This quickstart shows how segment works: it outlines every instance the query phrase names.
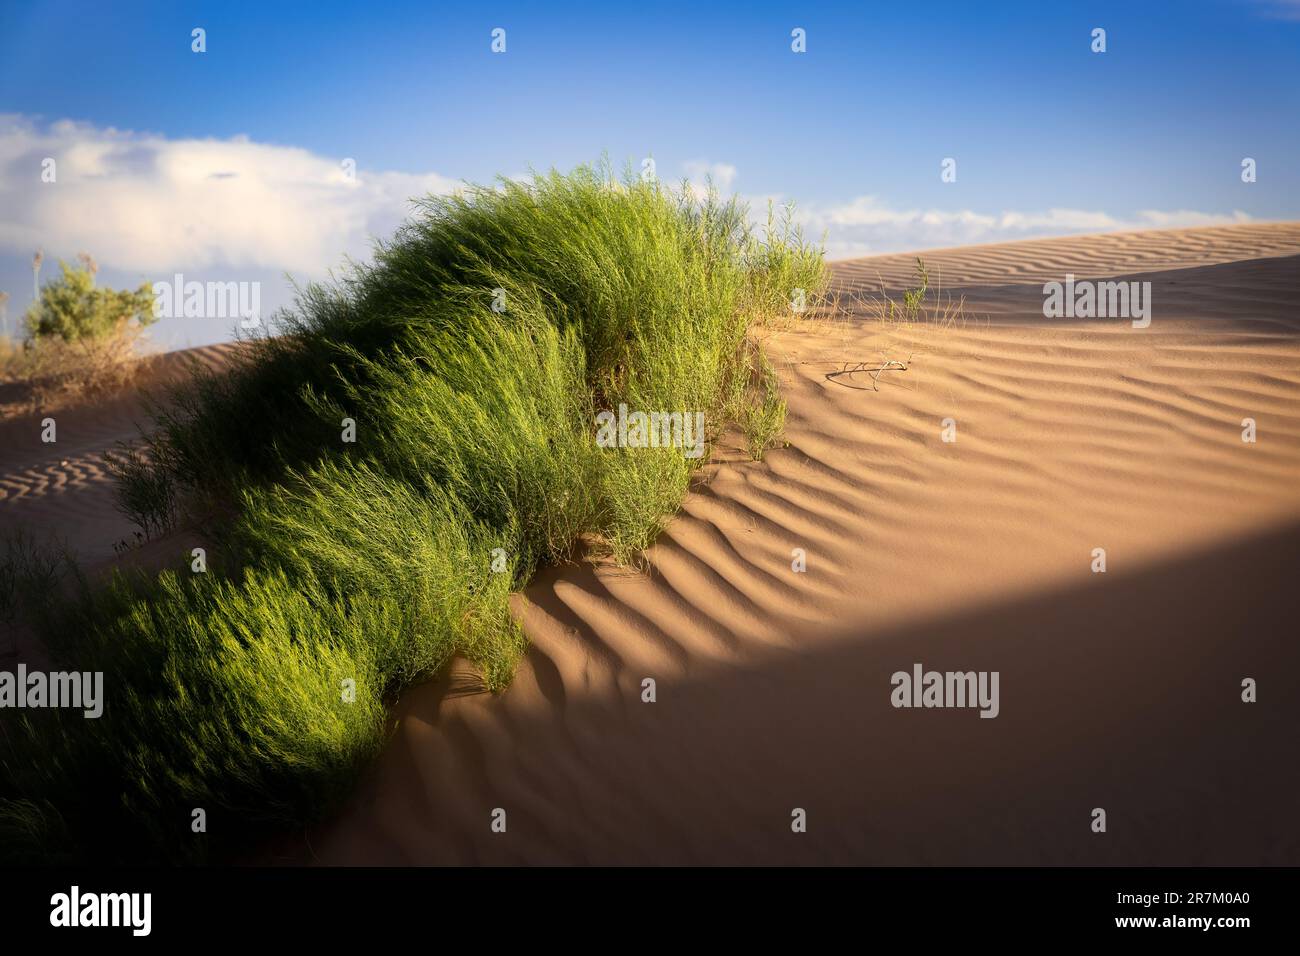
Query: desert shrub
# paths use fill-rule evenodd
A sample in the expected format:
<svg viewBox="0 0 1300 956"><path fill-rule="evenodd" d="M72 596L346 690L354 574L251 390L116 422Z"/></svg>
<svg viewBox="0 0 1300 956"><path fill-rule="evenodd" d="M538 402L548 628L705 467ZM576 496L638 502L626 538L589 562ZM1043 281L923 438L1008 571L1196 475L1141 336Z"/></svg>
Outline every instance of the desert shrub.
<svg viewBox="0 0 1300 956"><path fill-rule="evenodd" d="M363 593L394 609L391 626L367 637L383 677L382 694L390 697L440 666L456 652L480 665L488 686L498 690L507 683L523 645L520 629L509 615L508 602L519 557L520 528L508 522L500 530L467 518L465 506L450 493L433 485L422 488L391 478L366 463L326 462L265 494L248 495L236 537L243 553L259 563L321 589L338 601ZM499 570L493 570L494 551L500 555Z"/></svg>
<svg viewBox="0 0 1300 956"><path fill-rule="evenodd" d="M764 312L787 310L794 287L815 298L826 283L820 250L805 241L787 217L770 220L762 239L751 232L743 205L636 180L615 181L605 167L581 168L568 175L556 173L420 200L410 221L377 248L374 263L355 265L333 286L311 285L300 291L296 306L274 319L280 336L263 340L231 374L210 374L173 396L172 411L159 419L159 431L176 452L168 457L181 486L236 487L248 481L274 481L289 468L303 468L337 443L337 421L321 418L373 369L366 361L383 364L403 337L421 328L459 333L466 302L486 307L499 300L502 323L529 312L519 302L538 302L548 320L562 330L574 329L583 344L587 382L594 406L705 411L715 432L724 425L727 391L744 371L742 352L746 325Z"/></svg>
<svg viewBox="0 0 1300 956"><path fill-rule="evenodd" d="M369 594L339 599L307 580L251 570L239 579L166 573L145 587L120 580L105 592L85 597L59 623L58 657L71 669L103 672L106 701L101 718L85 719L80 711L44 710L8 722L0 755L0 771L7 793L21 795L0 807L0 816L8 821L6 853L30 858L30 840L42 841L47 856L110 861L202 859L212 844L190 828L192 808L206 809L218 845L231 846L232 839L310 819L343 796L345 783L374 755L382 739L384 681L370 636L397 627L396 608ZM344 680L355 680L356 700L343 700Z"/></svg>
<svg viewBox="0 0 1300 956"><path fill-rule="evenodd" d="M0 624L12 625L20 621L34 622L44 618L56 600L61 589L69 579L78 577L75 559L65 542L53 536L41 536L27 527L20 525L0 534Z"/></svg>
<svg viewBox="0 0 1300 956"><path fill-rule="evenodd" d="M774 445L784 429L787 409L786 403L780 392L779 376L765 353L755 348L754 354L754 387L757 393L756 399L744 405L741 415L741 427L747 439L751 458L761 461L767 449Z"/></svg>
<svg viewBox="0 0 1300 956"><path fill-rule="evenodd" d="M135 376L141 334L144 327L153 322L152 296L146 284L133 291L98 287L95 282L96 265L86 255L80 268L60 261L60 276L46 283L24 317L26 340L18 342L0 338L0 383L23 385L27 408L48 408L62 402L124 387Z"/></svg>
<svg viewBox="0 0 1300 956"><path fill-rule="evenodd" d="M111 697L103 719L45 713L0 738L0 824L18 855L36 839L93 858L191 859L270 827L297 825L330 810L382 743L384 704L458 653L477 663L492 690L508 683L525 643L508 601L540 562L562 556L581 538L601 543L623 562L651 543L706 457L688 458L680 448L601 448L595 442L595 414L618 407L705 416L710 437L737 423L765 448L784 414L769 365L757 369L746 330L754 320L788 302L793 286L816 296L825 280L819 253L786 221L758 239L741 204L612 176L600 166L424 200L409 223L334 286L309 285L275 322L281 335L256 341L228 372L200 374L159 403L146 445L116 458L121 507L150 530L161 529L178 507L219 512L218 560L207 573L118 580L109 590L85 592L43 628L53 653L66 668L103 671ZM214 808L230 824L219 840L195 839L187 816L192 807ZM355 680L357 701L340 703L340 683ZM355 423L355 442L342 439L344 419Z"/></svg>
<svg viewBox="0 0 1300 956"><path fill-rule="evenodd" d="M18 412L53 408L125 388L133 382L141 368L140 349L141 330L139 326L127 325L99 338L66 341L59 337L31 339L19 344L0 339L0 384L18 387L11 390L17 400L5 403Z"/></svg>
<svg viewBox="0 0 1300 956"><path fill-rule="evenodd" d="M29 336L36 340L56 338L68 343L102 339L112 335L131 322L146 325L154 322L153 297L147 283L134 290L116 290L96 286L94 263L87 256L81 267L72 266L60 259L60 276L48 282L41 288L39 300L33 303L24 319Z"/></svg>
<svg viewBox="0 0 1300 956"><path fill-rule="evenodd" d="M157 467L146 451L150 442L146 440L143 448L139 445L124 445L116 452L107 453L104 457L105 468L115 481L114 492L118 510L142 530L146 538L171 530L175 522L177 507L175 482L171 471L164 467Z"/></svg>

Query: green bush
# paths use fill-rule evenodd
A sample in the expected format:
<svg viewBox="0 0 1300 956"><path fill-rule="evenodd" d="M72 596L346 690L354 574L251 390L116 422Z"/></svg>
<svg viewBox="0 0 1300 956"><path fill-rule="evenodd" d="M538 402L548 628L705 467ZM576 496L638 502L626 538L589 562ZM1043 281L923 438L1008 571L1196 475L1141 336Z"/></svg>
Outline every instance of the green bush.
<svg viewBox="0 0 1300 956"><path fill-rule="evenodd" d="M98 288L95 281L95 267L88 261L79 268L60 260L61 276L43 285L39 300L31 305L25 317L27 332L34 339L58 338L65 342L102 339L120 331L126 324L134 320L142 326L156 321L153 313L153 298L149 285L143 284L135 291Z"/></svg>
<svg viewBox="0 0 1300 956"><path fill-rule="evenodd" d="M346 783L374 756L382 739L384 682L372 637L398 627L396 607L371 594L341 600L305 579L291 580L282 573L249 571L238 578L164 573L154 584L138 589L122 579L105 593L84 596L60 621L59 658L79 670L104 672L106 704L100 719L85 719L79 711L30 711L6 726L3 768L7 791L21 796L0 817L6 853L26 859L36 855L30 840L40 841L48 858L114 861L203 859L214 844L229 848L256 833L311 819L346 794ZM203 808L213 837L191 831L191 813ZM356 681L356 701L343 702L343 680Z"/></svg>
<svg viewBox="0 0 1300 956"><path fill-rule="evenodd" d="M363 594L394 610L390 627L366 636L383 676L382 694L388 697L438 669L455 652L480 665L489 688L500 689L509 681L524 640L507 607L519 560L520 527L507 521L500 531L467 517L465 506L453 494L433 485L419 486L391 479L368 464L323 462L311 472L264 493L246 495L245 514L234 534L243 554L256 555L271 568L323 590L332 600L346 601ZM500 555L500 570L493 570L494 550Z"/></svg>
<svg viewBox="0 0 1300 956"><path fill-rule="evenodd" d="M761 460L769 447L773 446L784 429L787 407L785 400L781 397L779 377L766 354L756 350L754 354L756 365L754 372L759 399L745 404L742 411L742 427L748 439L750 456L754 460Z"/></svg>
<svg viewBox="0 0 1300 956"><path fill-rule="evenodd" d="M540 562L563 556L581 537L601 543L624 562L653 540L701 463L676 448L601 448L596 443L595 413L618 408L704 414L710 436L735 423L765 448L780 426L774 373L756 391L749 325L786 305L795 287L815 296L825 283L821 255L790 227L755 238L742 205L612 178L604 167L425 200L411 222L335 286L309 286L278 320L282 335L257 341L230 372L198 375L159 406L146 454L123 454L117 467L122 508L156 531L177 511L217 519L208 572L126 580L55 606L42 631L61 668L103 671L109 700L100 720L49 712L19 720L0 740L0 833L11 856L65 849L70 858L190 860L243 846L269 828L299 825L331 810L384 741L384 704L459 653L477 664L492 690L508 683L525 643L508 601ZM208 810L209 835L195 835L188 824L194 807ZM344 680L356 681L356 701L339 698ZM355 441L343 440L347 419L355 423Z"/></svg>

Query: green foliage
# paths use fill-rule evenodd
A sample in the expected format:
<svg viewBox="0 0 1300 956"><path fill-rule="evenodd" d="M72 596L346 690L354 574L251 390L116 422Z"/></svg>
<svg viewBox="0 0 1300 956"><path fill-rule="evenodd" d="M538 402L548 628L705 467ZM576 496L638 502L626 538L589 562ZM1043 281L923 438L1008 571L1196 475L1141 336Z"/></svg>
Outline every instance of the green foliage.
<svg viewBox="0 0 1300 956"><path fill-rule="evenodd" d="M348 387L345 408L362 409L379 465L416 487L446 490L476 519L498 529L521 528L517 549L526 577L537 561L561 557L579 535L600 525L600 500L591 493L601 461L589 428L595 416L585 381L583 349L574 329L562 331L549 323L537 304L518 297L508 324L484 306L467 302L456 307L462 318L456 331L426 327L410 330L381 362L357 358L363 384Z"/></svg>
<svg viewBox="0 0 1300 956"><path fill-rule="evenodd" d="M397 628L397 609L374 594L341 599L309 580L250 570L239 578L166 573L147 586L121 579L102 594L83 594L62 616L53 637L60 659L77 670L104 672L104 716L86 720L78 710L33 711L7 724L0 764L6 791L21 796L3 806L10 822L8 853L29 856L33 849L13 840L45 837L54 821L75 843L46 849L72 859L177 861L202 858L211 847L207 838L190 830L191 809L204 808L219 834L216 844L231 847L231 833L246 838L265 829L313 819L344 795L347 781L375 754L382 737L384 679L371 637ZM343 680L355 680L356 701L343 702ZM33 826L31 808L39 806L41 827Z"/></svg>
<svg viewBox="0 0 1300 956"><path fill-rule="evenodd" d="M782 206L779 213L769 201L763 240L753 239L747 259L753 298L762 312L771 316L788 312L795 290L803 290L809 303L813 302L824 290L828 281L822 250L806 241L793 221L793 205Z"/></svg>
<svg viewBox="0 0 1300 956"><path fill-rule="evenodd" d="M758 400L745 404L742 414L742 427L748 439L750 456L754 460L761 460L768 448L773 446L784 429L787 405L780 393L780 381L775 369L762 351L755 351L756 365L755 372Z"/></svg>
<svg viewBox="0 0 1300 956"><path fill-rule="evenodd" d="M67 668L104 671L110 704L99 721L46 713L0 739L0 821L18 854L33 841L68 841L69 851L94 858L191 859L271 827L299 824L330 810L384 740L384 704L459 653L478 665L492 690L508 683L525 643L508 601L540 562L561 557L584 537L626 562L654 539L701 463L676 448L599 448L594 415L622 404L645 411L704 413L710 436L737 422L762 449L779 431L784 409L770 365L756 366L746 332L752 322L786 305L795 287L815 297L826 282L821 257L786 220L759 239L751 234L743 205L612 176L601 166L427 200L370 265L355 265L338 284L302 289L295 309L279 316L281 335L257 341L233 371L197 376L160 407L146 449L116 457L120 507L152 533L166 527L177 508L221 517L209 573L120 581L104 593L86 591L43 630L58 660ZM221 818L220 839L194 836L187 822L194 806ZM340 682L356 680L357 702L339 703ZM356 443L340 440L343 419L356 421Z"/></svg>
<svg viewBox="0 0 1300 956"><path fill-rule="evenodd" d="M929 286L929 272L922 259L917 257L915 275L917 284L915 288L904 290L901 307L889 299L888 303L890 320L911 324L916 323L921 317Z"/></svg>
<svg viewBox="0 0 1300 956"><path fill-rule="evenodd" d="M242 550L296 581L307 581L337 601L363 593L393 612L388 627L365 636L382 678L382 693L388 697L438 669L451 655L460 653L481 666L488 686L496 691L508 683L524 641L509 613L508 602L519 560L520 528L509 522L500 531L466 517L464 504L436 485L420 487L390 478L369 464L327 462L267 493L249 494L235 537ZM494 549L504 552L502 570L492 570Z"/></svg>
<svg viewBox="0 0 1300 956"><path fill-rule="evenodd" d="M116 482L116 502L119 511L139 527L147 538L170 530L175 523L177 507L175 481L171 472L163 467L158 467L139 446L125 445L118 452L105 454L104 461L106 469Z"/></svg>
<svg viewBox="0 0 1300 956"><path fill-rule="evenodd" d="M155 320L152 309L153 298L149 285L143 284L134 291L96 287L94 267L88 263L76 268L60 260L61 275L43 285L39 301L30 306L24 320L29 334L34 339L58 338L65 342L102 339L117 332L133 319L145 326Z"/></svg>

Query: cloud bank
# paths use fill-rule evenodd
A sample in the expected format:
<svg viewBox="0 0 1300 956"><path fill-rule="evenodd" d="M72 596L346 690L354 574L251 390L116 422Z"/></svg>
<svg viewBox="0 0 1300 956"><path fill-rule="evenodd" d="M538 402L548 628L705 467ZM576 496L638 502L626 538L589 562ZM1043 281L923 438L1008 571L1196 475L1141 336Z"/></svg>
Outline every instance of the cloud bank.
<svg viewBox="0 0 1300 956"><path fill-rule="evenodd" d="M1040 212L1005 211L993 214L964 210L915 209L903 210L892 208L874 196L862 196L844 204L796 208L796 218L811 238L826 236L827 256L834 260L875 254L1086 233L1236 224L1252 219L1246 213L1215 214L1186 210L1169 211L1143 210L1130 217L1117 217L1101 211L1055 208Z"/></svg>
<svg viewBox="0 0 1300 956"><path fill-rule="evenodd" d="M0 115L0 254L27 257L38 247L65 258L87 250L105 267L127 273L166 276L175 271L207 271L229 277L243 271L288 272L301 279L321 278L348 257L366 258L374 237L387 237L409 213L411 197L454 192L462 183L434 171L420 174L350 169L346 157L325 157L300 148L254 142L247 139L176 139L67 121L43 125L20 115ZM1189 211L1143 211L1125 219L1100 211L1059 208L1038 212L900 209L870 194L846 202L799 207L796 217L813 239L825 235L830 258L1088 232L1248 222L1245 213L1222 215ZM736 164L696 159L683 163L681 169L696 190L709 178L722 192L730 192L739 178ZM768 196L749 195L756 218L764 215ZM54 160L55 182L41 181L46 159Z"/></svg>
<svg viewBox="0 0 1300 956"><path fill-rule="evenodd" d="M165 273L175 269L274 269L316 279L338 265L344 256L365 257L372 236L387 236L408 213L411 196L451 192L460 184L442 175L354 170L342 158L321 157L303 149L253 142L242 136L229 139L172 139L67 121L40 126L26 117L0 115L0 250L29 255L39 246L65 257L86 249L107 267L136 272ZM54 182L42 181L47 159L53 159Z"/></svg>

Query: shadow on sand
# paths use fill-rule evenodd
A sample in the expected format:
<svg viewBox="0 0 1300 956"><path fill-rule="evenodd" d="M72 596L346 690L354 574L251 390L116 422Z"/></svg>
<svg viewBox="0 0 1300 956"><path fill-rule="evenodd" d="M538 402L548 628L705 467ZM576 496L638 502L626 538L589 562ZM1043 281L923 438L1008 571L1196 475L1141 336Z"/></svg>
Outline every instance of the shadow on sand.
<svg viewBox="0 0 1300 956"><path fill-rule="evenodd" d="M313 836L314 858L327 863L469 862L1201 865L1300 864L1300 651L1296 638L1300 523L1143 569L1116 566L1075 586L876 633L848 627L840 639L799 641L795 651L764 652L750 664L696 666L687 679L660 680L656 704L641 704L634 691L641 675L565 691L552 662L534 648L529 657L541 692L523 712L485 696L466 709L466 681L454 673L411 693L399 704L399 733L345 815ZM889 676L918 662L933 670L999 670L1001 716L981 720L976 710L894 709ZM528 597L585 641L596 641L541 577ZM568 568L564 578L599 596L608 593L590 568ZM487 814L497 805L510 808L509 834L491 834ZM791 833L791 810L807 810L807 833ZM1242 702L1242 679L1258 681L1258 703ZM1107 833L1092 833L1092 810L1107 812Z"/></svg>

